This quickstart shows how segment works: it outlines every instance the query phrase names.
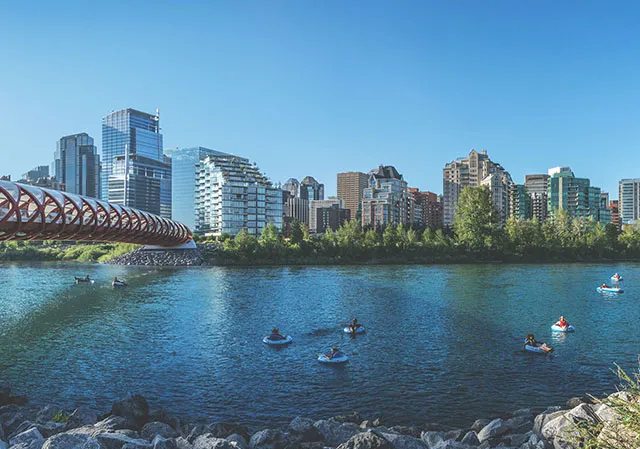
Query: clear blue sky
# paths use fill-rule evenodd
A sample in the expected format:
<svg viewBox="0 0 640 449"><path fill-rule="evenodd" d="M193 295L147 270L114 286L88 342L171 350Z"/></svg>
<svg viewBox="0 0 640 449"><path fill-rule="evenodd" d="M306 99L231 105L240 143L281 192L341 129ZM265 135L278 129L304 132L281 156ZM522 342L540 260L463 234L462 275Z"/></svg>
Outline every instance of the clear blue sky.
<svg viewBox="0 0 640 449"><path fill-rule="evenodd" d="M200 145L249 157L275 182L312 175L326 184L327 194L334 194L337 171L367 171L381 163L394 165L411 185L441 193L443 164L476 149L484 148L521 183L526 173L544 172L555 165L570 165L578 176L587 177L617 198L617 181L624 177L640 177L640 38L637 26L640 15L640 2L572 1L363 1L260 0L254 1L0 2L0 172L16 176L37 164L50 164L58 137L87 131L101 147L101 118L111 110L132 107L151 112L160 107L165 148Z"/></svg>

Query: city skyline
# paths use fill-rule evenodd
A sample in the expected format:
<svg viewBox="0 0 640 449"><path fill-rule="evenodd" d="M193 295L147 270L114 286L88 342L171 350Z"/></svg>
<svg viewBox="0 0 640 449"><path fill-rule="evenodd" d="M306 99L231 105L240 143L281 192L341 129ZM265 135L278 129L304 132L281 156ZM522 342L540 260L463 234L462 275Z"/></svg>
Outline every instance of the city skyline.
<svg viewBox="0 0 640 449"><path fill-rule="evenodd" d="M407 1L401 9L380 3L268 5L252 2L253 9L230 4L204 5L158 5L152 11L139 4L123 15L120 6L93 5L92 26L80 41L67 25L86 12L87 6L67 1L33 11L24 4L0 6L0 34L5 42L21 42L4 48L4 63L13 68L0 75L5 88L0 119L8 148L2 169L16 177L31 167L49 162L59 136L82 132L100 136L100 119L113 110L128 107L162 112L166 148L201 145L258 160L274 182L282 182L297 173L311 173L326 185L326 196L336 195L335 172L365 171L380 164L393 164L414 187L441 193L441 168L455 155L484 148L507 168L519 184L527 173L545 173L549 167L566 164L615 197L619 179L638 177L631 169L639 165L637 124L640 114L633 106L638 98L634 85L636 41L630 39L638 6L633 4L581 5L579 16L572 5L519 5L495 2L488 6L465 2L455 5ZM121 53L129 29L157 38L145 55ZM81 53L91 74L60 65L52 72L53 63ZM626 161L622 167L603 165L602 154L617 153ZM116 17L122 30L105 43L102 36ZM159 29L183 29L178 38L174 33L157 33ZM198 70L164 70L167 66L193 67ZM137 68L135 72L120 76L126 66ZM134 20L143 8L148 20ZM359 29L352 30L348 23L358 19ZM28 29L20 25L28 19L33 26ZM46 52L41 51L45 39L50 44Z"/></svg>

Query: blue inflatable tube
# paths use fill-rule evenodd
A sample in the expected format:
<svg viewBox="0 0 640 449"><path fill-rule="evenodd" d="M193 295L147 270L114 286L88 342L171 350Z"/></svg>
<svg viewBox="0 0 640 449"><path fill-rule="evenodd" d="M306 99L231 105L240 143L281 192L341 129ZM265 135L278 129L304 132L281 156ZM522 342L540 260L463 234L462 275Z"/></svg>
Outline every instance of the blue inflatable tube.
<svg viewBox="0 0 640 449"><path fill-rule="evenodd" d="M357 334L361 334L366 332L365 327L363 326L361 326L357 328L355 333ZM346 333L351 333L351 331L350 327L346 327L342 330Z"/></svg>
<svg viewBox="0 0 640 449"><path fill-rule="evenodd" d="M602 287L597 287L596 290L597 292L602 293L623 293L624 290L622 288L616 287L608 287L604 288Z"/></svg>
<svg viewBox="0 0 640 449"><path fill-rule="evenodd" d="M554 350L549 351L545 351L545 350L539 347L545 343L542 343L538 342L536 346L533 346L526 344L526 338L525 340L525 344L524 349L529 352L541 354L546 354Z"/></svg>
<svg viewBox="0 0 640 449"><path fill-rule="evenodd" d="M344 363L348 361L348 357L344 354L338 357L328 358L325 354L320 354L317 360L321 363L330 364L339 364Z"/></svg>

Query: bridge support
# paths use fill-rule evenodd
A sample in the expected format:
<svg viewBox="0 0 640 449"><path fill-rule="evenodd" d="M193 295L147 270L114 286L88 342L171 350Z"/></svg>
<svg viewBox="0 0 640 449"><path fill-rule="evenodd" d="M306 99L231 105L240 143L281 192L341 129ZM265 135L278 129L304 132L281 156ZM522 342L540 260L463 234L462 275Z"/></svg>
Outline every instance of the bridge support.
<svg viewBox="0 0 640 449"><path fill-rule="evenodd" d="M172 246L148 245L143 246L141 250L148 251L152 251L157 250L157 251L180 250L184 250L197 249L196 243L192 238L190 240L184 243L178 245Z"/></svg>

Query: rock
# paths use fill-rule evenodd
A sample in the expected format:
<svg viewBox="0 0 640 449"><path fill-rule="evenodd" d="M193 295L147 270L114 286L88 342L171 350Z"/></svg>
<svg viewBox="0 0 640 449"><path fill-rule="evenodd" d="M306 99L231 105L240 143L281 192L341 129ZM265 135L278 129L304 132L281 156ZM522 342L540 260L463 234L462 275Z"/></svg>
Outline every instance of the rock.
<svg viewBox="0 0 640 449"><path fill-rule="evenodd" d="M523 409L519 409L515 411L512 413L512 417L523 416L530 416L533 421L533 417L535 414L532 408L523 408Z"/></svg>
<svg viewBox="0 0 640 449"><path fill-rule="evenodd" d="M45 439L64 431L65 425L64 423L52 422L38 423L34 426L38 429Z"/></svg>
<svg viewBox="0 0 640 449"><path fill-rule="evenodd" d="M242 435L245 439L249 440L249 434L248 430L245 426L237 424L229 423L212 423L207 426L207 432L218 438L225 438L233 434L238 434Z"/></svg>
<svg viewBox="0 0 640 449"><path fill-rule="evenodd" d="M525 433L532 430L534 424L532 418L528 416L519 416L511 418L504 422L507 427L509 432L510 433Z"/></svg>
<svg viewBox="0 0 640 449"><path fill-rule="evenodd" d="M20 411L15 412L11 412L0 415L0 421L4 429L5 436L12 435L17 428L24 422L29 419Z"/></svg>
<svg viewBox="0 0 640 449"><path fill-rule="evenodd" d="M208 433L203 435L198 436L193 443L193 449L235 449L234 445L228 441L224 439L215 437L213 434Z"/></svg>
<svg viewBox="0 0 640 449"><path fill-rule="evenodd" d="M242 435L238 434L232 434L226 438L226 440L233 444L238 449L249 449L249 445L247 441Z"/></svg>
<svg viewBox="0 0 640 449"><path fill-rule="evenodd" d="M471 427L471 430L478 432L484 428L484 427L490 423L490 420L486 419L479 419L475 421Z"/></svg>
<svg viewBox="0 0 640 449"><path fill-rule="evenodd" d="M352 437L360 432L360 427L353 423L347 423L343 424L333 421L322 420L314 422L314 426L319 432L325 442L332 447L336 447L348 441Z"/></svg>
<svg viewBox="0 0 640 449"><path fill-rule="evenodd" d="M249 441L249 447L252 449L283 449L293 441L290 434L277 430L269 429L265 429L254 434Z"/></svg>
<svg viewBox="0 0 640 449"><path fill-rule="evenodd" d="M96 423L98 421L98 417L96 413L90 410L83 408L78 408L73 411L65 425L65 429L68 430L87 425L91 425Z"/></svg>
<svg viewBox="0 0 640 449"><path fill-rule="evenodd" d="M615 412L613 408L605 404L598 404L593 407L595 413L601 421L616 421L620 416Z"/></svg>
<svg viewBox="0 0 640 449"><path fill-rule="evenodd" d="M475 449L474 447L467 445L463 443L454 441L452 440L447 440L449 441L444 441L438 444L434 449Z"/></svg>
<svg viewBox="0 0 640 449"><path fill-rule="evenodd" d="M35 428L31 428L15 436L9 440L9 445L12 446L22 444L26 445L30 449L40 449L44 443L45 440L39 431Z"/></svg>
<svg viewBox="0 0 640 449"><path fill-rule="evenodd" d="M15 437L15 436L28 430L32 428L36 428L34 423L28 420L21 423L16 427L14 429L11 433L8 434L8 439L9 441Z"/></svg>
<svg viewBox="0 0 640 449"><path fill-rule="evenodd" d="M103 420L99 422L95 423L94 427L101 430L106 431L111 431L125 429L132 429L136 427L135 423L126 418L119 416L112 415Z"/></svg>
<svg viewBox="0 0 640 449"><path fill-rule="evenodd" d="M298 416L288 426L289 430L295 435L300 436L300 442L310 442L321 441L323 437L320 433L314 426L314 421L308 418Z"/></svg>
<svg viewBox="0 0 640 449"><path fill-rule="evenodd" d="M475 431L470 431L462 438L461 442L470 446L476 446L480 445L480 442Z"/></svg>
<svg viewBox="0 0 640 449"><path fill-rule="evenodd" d="M171 438L164 438L158 434L152 441L152 445L153 449L178 449L178 446L175 440Z"/></svg>
<svg viewBox="0 0 640 449"><path fill-rule="evenodd" d="M419 428L410 426L393 426L388 429L391 433L396 433L398 434L411 436L415 438L421 438L422 431Z"/></svg>
<svg viewBox="0 0 640 449"><path fill-rule="evenodd" d="M100 433L95 436L103 449L151 449L152 447L150 443L146 440L133 438L119 433Z"/></svg>
<svg viewBox="0 0 640 449"><path fill-rule="evenodd" d="M381 435L392 445L393 449L429 449L426 443L419 439L410 436L392 433L382 433Z"/></svg>
<svg viewBox="0 0 640 449"><path fill-rule="evenodd" d="M575 407L568 412L567 411L567 416L571 418L575 422L582 421L586 421L594 423L600 421L600 420L593 410L590 405L585 403L581 403L581 404Z"/></svg>
<svg viewBox="0 0 640 449"><path fill-rule="evenodd" d="M7 449L9 448L8 443L4 442L5 441L0 440L0 449Z"/></svg>
<svg viewBox="0 0 640 449"><path fill-rule="evenodd" d="M157 436L160 436L166 439L178 437L178 433L170 426L162 422L156 422L151 422L144 425L141 431L141 437L151 441Z"/></svg>
<svg viewBox="0 0 640 449"><path fill-rule="evenodd" d="M462 429L455 429L457 430L453 430L445 432L444 436L444 440L446 441L451 440L458 441L462 438L465 433L466 432Z"/></svg>
<svg viewBox="0 0 640 449"><path fill-rule="evenodd" d="M333 421L341 423L353 423L358 424L362 422L362 418L358 412L352 412L348 414L339 415L329 419ZM376 427L380 425L379 421L376 425L375 421L372 426Z"/></svg>
<svg viewBox="0 0 640 449"><path fill-rule="evenodd" d="M492 421L483 428L478 434L478 438L481 443L487 440L498 437L508 432L509 429L503 420L499 418Z"/></svg>
<svg viewBox="0 0 640 449"><path fill-rule="evenodd" d="M507 443L509 447L518 447L525 443L528 439L528 437L524 434L514 434L512 435L508 435L504 437L504 440L508 442Z"/></svg>
<svg viewBox="0 0 640 449"><path fill-rule="evenodd" d="M584 402L581 397L572 397L574 398L570 398L566 403L566 408L571 409L578 406Z"/></svg>
<svg viewBox="0 0 640 449"><path fill-rule="evenodd" d="M545 424L550 421L560 416L564 415L565 411L557 410L552 412L547 413L543 413L537 416L534 421L533 431L539 438L542 434L542 430Z"/></svg>
<svg viewBox="0 0 640 449"><path fill-rule="evenodd" d="M47 439L41 449L101 449L100 445L97 439L89 435L83 434L71 434L62 433L53 436Z"/></svg>
<svg viewBox="0 0 640 449"><path fill-rule="evenodd" d="M176 444L178 449L193 449L191 444L186 438L182 437L179 437L175 439Z"/></svg>
<svg viewBox="0 0 640 449"><path fill-rule="evenodd" d="M445 441L444 436L444 432L440 431L427 431L422 433L421 437L422 441L426 444L429 449L433 449L439 444Z"/></svg>
<svg viewBox="0 0 640 449"><path fill-rule="evenodd" d="M53 416L64 410L60 407L48 404L43 407L41 407L37 413L36 418L36 423L42 423L49 422L53 421Z"/></svg>
<svg viewBox="0 0 640 449"><path fill-rule="evenodd" d="M353 436L345 442L339 445L336 449L392 449L393 447L391 443L384 438L371 432L364 432Z"/></svg>
<svg viewBox="0 0 640 449"><path fill-rule="evenodd" d="M142 427L148 420L149 412L149 406L145 398L139 395L132 395L113 403L111 413L114 415L121 416L136 424L138 427Z"/></svg>
<svg viewBox="0 0 640 449"><path fill-rule="evenodd" d="M635 447L639 437L640 437L637 433L630 431L628 428L621 424L616 422L606 422L597 438L597 442L601 445L598 447Z"/></svg>
<svg viewBox="0 0 640 449"><path fill-rule="evenodd" d="M200 424L197 424L192 427L189 430L187 438L186 438L189 443L194 443L195 440L200 436L209 433L208 426ZM212 434L212 436L217 438L216 436Z"/></svg>
<svg viewBox="0 0 640 449"><path fill-rule="evenodd" d="M568 418L564 415L561 415L546 423L545 424L542 431L542 437L546 440L553 443L555 447L562 446L563 442L571 439L577 436L575 424Z"/></svg>

